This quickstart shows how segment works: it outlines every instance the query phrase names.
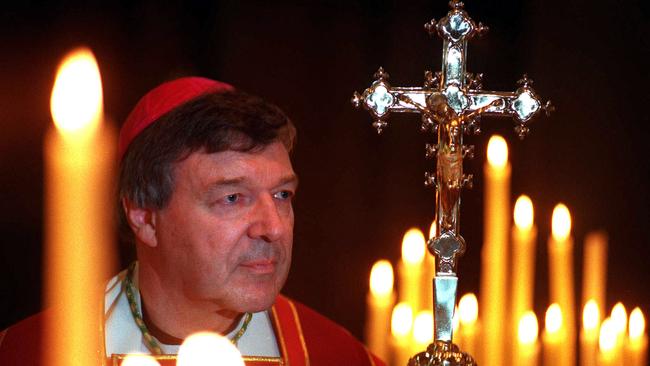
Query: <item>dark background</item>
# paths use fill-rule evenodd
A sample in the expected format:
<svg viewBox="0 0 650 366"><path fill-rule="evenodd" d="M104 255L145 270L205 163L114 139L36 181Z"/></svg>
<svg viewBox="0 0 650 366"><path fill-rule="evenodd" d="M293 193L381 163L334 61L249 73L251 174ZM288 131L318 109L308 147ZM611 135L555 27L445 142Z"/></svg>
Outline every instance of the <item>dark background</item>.
<svg viewBox="0 0 650 366"><path fill-rule="evenodd" d="M449 10L445 1L339 1L288 2L234 1L201 2L115 1L100 6L76 1L13 2L0 9L0 160L1 239L0 329L40 309L43 184L42 140L50 124L49 99L57 65L66 52L79 45L90 46L98 58L104 84L106 114L119 126L139 97L159 83L177 76L195 74L220 79L279 104L293 119L300 130L293 162L302 182L296 207L294 262L285 293L321 311L362 337L368 276L372 262L383 257L397 262L402 235L411 225L427 230L433 216L434 192L422 186L423 171L432 167L423 154L428 137L419 132L417 116L394 115L384 135L377 137L367 112L354 110L348 101L353 91L369 87L374 72L380 64L390 72L393 85L421 86L424 69L440 70L441 40L429 38L421 26L432 17L439 19ZM466 7L471 17L490 26L488 35L469 44L467 71L485 73L484 89L511 91L524 71L534 79L537 92L557 105L557 113L534 121L531 135L522 142L514 136L512 120L484 118L482 135L465 140L476 145L477 157L464 165L475 177L475 189L463 192L462 231L469 249L460 264L461 292L478 290L482 236L483 167L488 136L498 132L510 141L513 201L523 191L533 197L538 228L536 310L540 320L548 303L546 244L553 205L562 200L571 208L574 226L577 300L579 295L583 240L587 232L601 228L609 233L607 311L617 300L650 312L649 257L648 135L648 2L614 1L505 0L501 1L470 1Z"/></svg>

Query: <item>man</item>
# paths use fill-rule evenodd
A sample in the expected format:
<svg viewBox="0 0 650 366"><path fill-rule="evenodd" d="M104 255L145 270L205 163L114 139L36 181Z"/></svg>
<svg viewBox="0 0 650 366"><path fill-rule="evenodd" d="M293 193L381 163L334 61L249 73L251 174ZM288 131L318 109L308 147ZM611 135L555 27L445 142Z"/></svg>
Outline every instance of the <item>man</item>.
<svg viewBox="0 0 650 366"><path fill-rule="evenodd" d="M176 354L183 339L195 332L209 330L225 335L237 346L249 364L334 365L370 365L382 364L345 330L303 305L278 295L288 275L291 258L294 217L291 201L299 184L289 158L295 136L295 129L289 119L276 107L258 98L237 91L229 85L204 78L189 77L175 80L158 86L140 100L123 125L119 140L120 168L119 191L123 222L129 227L136 246L137 262L108 282L104 304L104 355L118 362L128 353L136 352L157 355ZM21 334L38 328L41 321L38 316L8 329L0 346L0 364L20 358Z"/></svg>

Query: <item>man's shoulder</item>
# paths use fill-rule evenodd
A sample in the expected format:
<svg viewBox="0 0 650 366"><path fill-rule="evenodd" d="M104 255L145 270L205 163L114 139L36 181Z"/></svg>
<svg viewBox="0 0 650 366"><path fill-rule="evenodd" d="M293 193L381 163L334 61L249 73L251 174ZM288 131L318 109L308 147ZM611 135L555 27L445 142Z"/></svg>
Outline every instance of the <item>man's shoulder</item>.
<svg viewBox="0 0 650 366"><path fill-rule="evenodd" d="M0 365L36 365L40 364L40 358L42 354L42 345L43 327L46 320L50 315L50 311L43 311L27 318L15 324L4 330L0 331Z"/></svg>
<svg viewBox="0 0 650 366"><path fill-rule="evenodd" d="M276 311L287 313L283 318L292 317L296 322L297 328L306 346L310 364L314 366L319 365L345 364L350 365L383 365L383 363L370 353L365 346L343 327L309 307L295 300L279 295L275 305Z"/></svg>

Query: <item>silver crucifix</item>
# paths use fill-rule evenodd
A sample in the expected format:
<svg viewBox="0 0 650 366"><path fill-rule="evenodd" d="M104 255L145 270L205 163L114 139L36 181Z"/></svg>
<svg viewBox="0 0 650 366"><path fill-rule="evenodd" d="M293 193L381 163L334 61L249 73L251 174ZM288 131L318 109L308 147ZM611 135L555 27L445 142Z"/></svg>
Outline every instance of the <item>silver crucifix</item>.
<svg viewBox="0 0 650 366"><path fill-rule="evenodd" d="M379 133L388 126L388 116L394 112L421 113L421 131L437 133L437 144L426 144L426 154L428 158L436 157L436 174L425 172L425 184L436 186L436 234L428 243L429 250L436 257L436 274L433 280L434 290L434 343L424 352L417 354L409 361L409 365L474 365L472 357L459 351L452 341L452 319L457 296L457 260L465 251L465 242L459 232L460 200L461 188L472 185L472 174L463 174L463 157L472 157L474 148L463 144L463 133L480 133L479 120L482 115L511 116L517 121L515 131L521 139L529 132L528 123L540 110L550 113L553 109L549 101L544 105L531 86L532 82L525 74L519 82L519 88L512 92L482 91L482 74L470 74L465 71L467 48L467 41L486 32L487 28L480 23L476 24L463 9L463 2L454 0L450 2L451 11L438 22L432 20L424 26L430 34L436 34L443 40L442 71L434 73L426 71L424 87L393 87L388 83L389 75L381 67L374 76L376 80L362 94L354 93L352 103L357 107L363 106L374 117L373 125Z"/></svg>

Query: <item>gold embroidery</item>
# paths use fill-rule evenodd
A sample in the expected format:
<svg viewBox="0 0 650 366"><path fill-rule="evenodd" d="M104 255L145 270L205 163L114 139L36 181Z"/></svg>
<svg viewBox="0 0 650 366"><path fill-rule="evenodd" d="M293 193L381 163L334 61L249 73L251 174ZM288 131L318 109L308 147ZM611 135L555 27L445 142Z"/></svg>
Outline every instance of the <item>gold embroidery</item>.
<svg viewBox="0 0 650 366"><path fill-rule="evenodd" d="M308 366L310 365L310 362L308 352L304 338L300 321L296 310L294 305L292 301L288 300L291 309L295 319L299 335L299 338L301 342L305 357L305 365Z"/></svg>
<svg viewBox="0 0 650 366"><path fill-rule="evenodd" d="M271 309L271 310L273 317L275 327L279 340L280 345L281 347L281 351L283 358L286 362L286 365L289 366L290 364L289 355L288 355L286 346L279 319L274 305Z"/></svg>

